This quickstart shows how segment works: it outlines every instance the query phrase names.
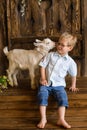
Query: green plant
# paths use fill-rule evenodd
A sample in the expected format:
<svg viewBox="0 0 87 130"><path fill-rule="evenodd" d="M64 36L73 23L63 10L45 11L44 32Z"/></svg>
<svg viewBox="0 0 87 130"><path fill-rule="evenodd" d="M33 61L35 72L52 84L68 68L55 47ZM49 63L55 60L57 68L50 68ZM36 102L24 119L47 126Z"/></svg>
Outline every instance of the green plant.
<svg viewBox="0 0 87 130"><path fill-rule="evenodd" d="M7 89L8 83L10 86L9 78L8 80L7 76L3 75L4 76L0 76L0 91L1 93L3 89Z"/></svg>

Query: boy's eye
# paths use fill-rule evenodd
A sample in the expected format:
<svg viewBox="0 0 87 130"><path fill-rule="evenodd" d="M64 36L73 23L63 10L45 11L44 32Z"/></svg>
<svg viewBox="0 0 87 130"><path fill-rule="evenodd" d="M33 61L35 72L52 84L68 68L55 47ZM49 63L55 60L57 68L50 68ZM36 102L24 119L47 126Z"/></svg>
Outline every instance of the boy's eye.
<svg viewBox="0 0 87 130"><path fill-rule="evenodd" d="M65 45L61 43L58 43L59 46L63 47L67 47L69 45Z"/></svg>

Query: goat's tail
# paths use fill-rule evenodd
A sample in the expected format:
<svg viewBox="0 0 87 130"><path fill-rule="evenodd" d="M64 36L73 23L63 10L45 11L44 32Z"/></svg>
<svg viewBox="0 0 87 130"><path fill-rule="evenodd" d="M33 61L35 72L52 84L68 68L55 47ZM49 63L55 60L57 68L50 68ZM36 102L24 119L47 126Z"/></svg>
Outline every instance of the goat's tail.
<svg viewBox="0 0 87 130"><path fill-rule="evenodd" d="M8 46L4 47L3 51L6 56L8 53L8 47L6 47Z"/></svg>

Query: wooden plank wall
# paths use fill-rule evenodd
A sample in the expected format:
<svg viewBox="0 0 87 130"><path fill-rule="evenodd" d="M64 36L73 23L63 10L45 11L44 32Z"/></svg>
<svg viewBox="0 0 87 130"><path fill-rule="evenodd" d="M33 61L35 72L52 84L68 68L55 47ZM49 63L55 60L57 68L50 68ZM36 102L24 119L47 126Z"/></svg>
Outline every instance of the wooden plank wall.
<svg viewBox="0 0 87 130"><path fill-rule="evenodd" d="M4 61L8 61L5 59L5 55L3 53L3 48L6 44L7 39L6 32L6 18L5 20L6 16L6 5L5 0L1 1L0 2L0 75L7 73L5 72L6 66L6 62Z"/></svg>
<svg viewBox="0 0 87 130"><path fill-rule="evenodd" d="M7 13L7 18L8 36L8 43L9 49L16 48L22 48L26 49L31 48L30 42L29 44L30 39L34 39L32 40L32 44L35 39L36 38L41 39L47 37L49 37L55 41L56 41L57 38L57 42L61 33L67 31L76 35L78 39L77 45L76 46L70 54L76 61L78 65L78 76L81 76L82 74L82 65L84 58L84 50L82 38L83 37L82 32L82 11L81 4L82 0L58 0L46 0L39 2L39 0L35 1L35 0L28 1L30 0L8 0L6 1ZM22 42L23 40L24 42L24 43Z"/></svg>
<svg viewBox="0 0 87 130"><path fill-rule="evenodd" d="M57 42L61 33L65 31L68 31L77 35L78 39L78 40L77 44L75 48L71 53L70 55L73 56L76 61L78 65L78 76L83 76L85 72L84 71L82 68L84 68L84 54L86 54L84 51L85 48L83 47L85 46L83 42L83 33L84 25L81 24L84 23L84 18L81 16L85 13L83 11L84 5L82 0L58 0L45 1L46 3L43 2L39 5L37 1L33 0L29 1L30 0L2 0L4 1L0 1L0 26L0 41L1 39L0 45L0 49L1 53L0 54L0 58L2 59L0 62L0 72L1 74L5 73L5 71L7 67L7 60L2 53L3 53L2 48L7 45L10 48L8 49L16 48L20 48L29 49L33 47L31 45L36 38L43 39L41 38L49 37L55 41L56 41L57 38ZM45 22L40 22L44 20L43 19L41 12L41 7L44 8L42 7L46 6L45 9L46 13L45 15L46 17ZM32 43L30 45L30 39L32 39ZM22 13L20 12L23 11ZM83 5L83 9L82 7ZM3 63L4 61L4 65Z"/></svg>

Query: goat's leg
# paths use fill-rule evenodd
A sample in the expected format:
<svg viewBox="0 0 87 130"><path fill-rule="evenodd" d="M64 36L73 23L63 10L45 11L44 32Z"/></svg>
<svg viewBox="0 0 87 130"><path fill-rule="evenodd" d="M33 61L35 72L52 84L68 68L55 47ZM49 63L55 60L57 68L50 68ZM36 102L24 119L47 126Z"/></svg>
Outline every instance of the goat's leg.
<svg viewBox="0 0 87 130"><path fill-rule="evenodd" d="M9 67L7 71L9 81L10 81L11 86L14 86L13 75L15 74L16 66L17 66L14 62L10 61L9 63Z"/></svg>
<svg viewBox="0 0 87 130"><path fill-rule="evenodd" d="M39 84L39 80L40 74L39 69L36 69L35 78L36 87L37 87L41 84Z"/></svg>
<svg viewBox="0 0 87 130"><path fill-rule="evenodd" d="M18 84L16 76L17 76L18 71L17 69L13 75L13 82L15 86L18 86Z"/></svg>
<svg viewBox="0 0 87 130"><path fill-rule="evenodd" d="M36 89L35 78L34 69L29 69L31 82L31 87L32 89Z"/></svg>
<svg viewBox="0 0 87 130"><path fill-rule="evenodd" d="M12 77L12 72L11 74L8 68L7 72L8 78L10 82L10 85L13 86L14 86L13 80Z"/></svg>

